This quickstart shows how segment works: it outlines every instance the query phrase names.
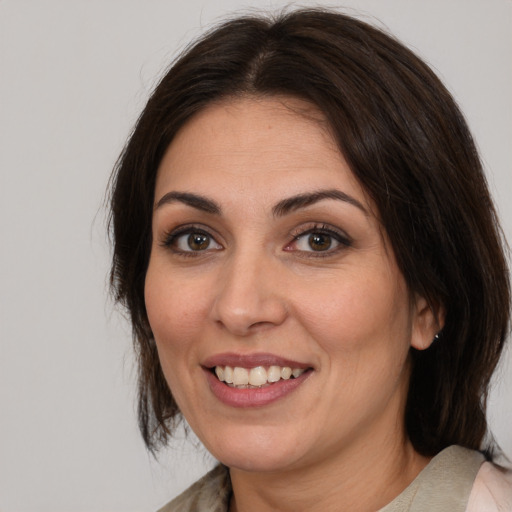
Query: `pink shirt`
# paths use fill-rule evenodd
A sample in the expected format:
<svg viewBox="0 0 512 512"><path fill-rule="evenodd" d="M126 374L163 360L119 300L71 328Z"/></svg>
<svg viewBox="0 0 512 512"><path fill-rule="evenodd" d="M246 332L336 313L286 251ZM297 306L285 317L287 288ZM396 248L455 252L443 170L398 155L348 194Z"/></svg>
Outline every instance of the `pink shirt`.
<svg viewBox="0 0 512 512"><path fill-rule="evenodd" d="M512 512L512 471L506 471L488 462L484 462L478 472L472 488L467 507L466 512Z"/></svg>

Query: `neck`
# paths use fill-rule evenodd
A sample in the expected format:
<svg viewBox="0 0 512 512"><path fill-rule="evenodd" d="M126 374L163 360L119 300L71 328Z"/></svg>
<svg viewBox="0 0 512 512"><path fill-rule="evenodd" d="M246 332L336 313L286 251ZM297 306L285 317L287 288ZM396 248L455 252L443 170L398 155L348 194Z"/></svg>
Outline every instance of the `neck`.
<svg viewBox="0 0 512 512"><path fill-rule="evenodd" d="M372 512L383 507L404 490L428 463L429 459L419 455L405 437L383 438L378 436L370 437L371 441L365 436L364 444L353 442L342 452L322 459L321 463L309 464L302 468L290 468L284 471L264 473L254 473L236 469L230 469L233 491L230 512L264 512L269 511L290 512L300 510L331 512L329 511Z"/></svg>

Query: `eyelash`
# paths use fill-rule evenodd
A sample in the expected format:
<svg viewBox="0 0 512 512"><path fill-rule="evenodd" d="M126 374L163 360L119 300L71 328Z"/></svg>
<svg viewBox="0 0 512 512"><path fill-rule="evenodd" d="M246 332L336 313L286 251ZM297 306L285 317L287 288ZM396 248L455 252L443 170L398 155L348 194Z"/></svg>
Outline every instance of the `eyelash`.
<svg viewBox="0 0 512 512"><path fill-rule="evenodd" d="M292 241L286 244L284 250L308 235L315 234L325 235L329 237L339 244L336 248L323 251L308 251L300 250L296 251L304 257L319 258L325 258L337 253L345 248L352 246L352 240L343 232L325 224L316 223L306 228L302 227L290 233ZM220 245L212 234L202 227L195 225L186 225L165 233L162 240L161 245L169 249L176 254L185 257L197 257L208 251L213 250L208 248L201 250L189 250L187 251L179 249L176 244L180 237L193 234L202 235L209 238L210 242ZM291 252L292 248L287 250ZM222 249L212 249L216 250Z"/></svg>
<svg viewBox="0 0 512 512"><path fill-rule="evenodd" d="M195 257L200 256L202 252L206 252L206 250L202 251L186 251L179 249L176 245L176 243L180 237L193 234L202 235L207 237L212 241L217 244L214 236L202 227L194 225L186 225L165 233L161 245L164 247L168 248L176 254L186 257Z"/></svg>
<svg viewBox="0 0 512 512"><path fill-rule="evenodd" d="M287 247L296 242L309 235L316 234L326 235L339 244L338 246L333 249L329 248L324 251L299 251L304 257L317 258L325 258L337 253L342 250L352 246L353 242L347 234L340 230L338 230L329 225L316 223L305 229L302 227L295 232L290 233L293 237L293 241L286 245Z"/></svg>

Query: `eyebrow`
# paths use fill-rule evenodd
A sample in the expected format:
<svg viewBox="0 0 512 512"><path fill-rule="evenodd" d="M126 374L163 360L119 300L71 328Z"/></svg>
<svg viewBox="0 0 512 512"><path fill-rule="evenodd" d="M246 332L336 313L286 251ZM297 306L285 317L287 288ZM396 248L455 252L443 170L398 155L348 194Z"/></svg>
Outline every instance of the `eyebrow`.
<svg viewBox="0 0 512 512"><path fill-rule="evenodd" d="M165 204L169 204L175 202L180 202L192 207L210 214L214 214L218 215L222 212L220 206L214 201L205 197L191 193L171 191L165 194L155 205L155 210L159 208Z"/></svg>
<svg viewBox="0 0 512 512"><path fill-rule="evenodd" d="M329 189L300 194L285 199L279 202L273 207L272 212L274 216L279 217L283 216L297 210L327 199L339 200L355 206L368 216L368 212L359 201L342 191L335 189ZM213 200L193 193L172 191L165 194L155 205L155 210L166 204L180 202L187 205L210 214L220 215L222 211L220 205Z"/></svg>
<svg viewBox="0 0 512 512"><path fill-rule="evenodd" d="M330 199L339 200L350 204L358 208L368 217L368 213L367 211L360 202L351 196L337 189L328 189L314 192L301 194L282 200L273 207L273 212L274 216L283 216L291 212L311 205L326 199Z"/></svg>

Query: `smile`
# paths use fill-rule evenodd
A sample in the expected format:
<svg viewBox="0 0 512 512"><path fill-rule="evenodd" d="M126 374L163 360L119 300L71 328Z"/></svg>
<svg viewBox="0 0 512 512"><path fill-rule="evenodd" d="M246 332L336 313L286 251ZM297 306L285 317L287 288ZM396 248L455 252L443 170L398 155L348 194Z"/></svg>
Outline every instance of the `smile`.
<svg viewBox="0 0 512 512"><path fill-rule="evenodd" d="M216 366L214 371L219 381L224 382L231 387L235 387L239 389L244 389L259 388L271 385L282 380L297 378L305 372L304 368L292 368L288 366L276 366L274 365L267 368L260 366L251 368L224 366Z"/></svg>
<svg viewBox="0 0 512 512"><path fill-rule="evenodd" d="M271 354L262 353L246 354L223 353L209 358L203 362L202 367L211 392L221 402L231 407L244 408L261 407L283 399L292 394L306 383L315 370L310 364L291 360Z"/></svg>

